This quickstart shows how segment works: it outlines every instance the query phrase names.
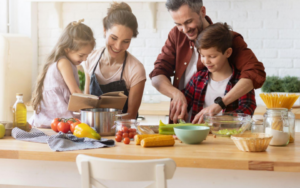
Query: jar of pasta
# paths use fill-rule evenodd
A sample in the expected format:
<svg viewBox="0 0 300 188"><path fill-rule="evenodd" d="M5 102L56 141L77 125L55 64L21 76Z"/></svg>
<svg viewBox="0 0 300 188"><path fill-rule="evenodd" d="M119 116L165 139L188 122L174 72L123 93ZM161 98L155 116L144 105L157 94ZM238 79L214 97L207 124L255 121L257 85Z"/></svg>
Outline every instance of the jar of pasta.
<svg viewBox="0 0 300 188"><path fill-rule="evenodd" d="M288 112L288 116L290 128L290 136L289 143L294 143L295 137L295 116L291 109L289 109Z"/></svg>
<svg viewBox="0 0 300 188"><path fill-rule="evenodd" d="M288 109L286 108L267 108L267 110L265 114L264 115L264 119L265 133L272 135L273 137L269 144L269 145L278 146L284 146L288 144L290 139L290 127L288 115Z"/></svg>

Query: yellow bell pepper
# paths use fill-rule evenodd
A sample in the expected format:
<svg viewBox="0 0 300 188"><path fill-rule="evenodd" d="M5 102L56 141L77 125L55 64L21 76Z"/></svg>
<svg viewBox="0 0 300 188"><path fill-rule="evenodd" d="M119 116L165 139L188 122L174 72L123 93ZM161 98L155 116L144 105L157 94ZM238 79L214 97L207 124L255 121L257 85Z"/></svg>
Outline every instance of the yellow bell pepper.
<svg viewBox="0 0 300 188"><path fill-rule="evenodd" d="M93 129L88 125L84 123L79 123L81 124L78 124L75 128L73 135L80 138L87 137L93 139L101 140L101 136Z"/></svg>

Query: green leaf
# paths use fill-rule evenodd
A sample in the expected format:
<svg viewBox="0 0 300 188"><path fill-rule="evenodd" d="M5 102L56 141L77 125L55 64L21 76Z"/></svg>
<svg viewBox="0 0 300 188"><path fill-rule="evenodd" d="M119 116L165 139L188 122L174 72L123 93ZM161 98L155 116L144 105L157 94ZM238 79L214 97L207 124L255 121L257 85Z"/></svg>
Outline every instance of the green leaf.
<svg viewBox="0 0 300 188"><path fill-rule="evenodd" d="M79 87L81 91L84 91L85 81L85 73L79 70L78 69L79 83Z"/></svg>

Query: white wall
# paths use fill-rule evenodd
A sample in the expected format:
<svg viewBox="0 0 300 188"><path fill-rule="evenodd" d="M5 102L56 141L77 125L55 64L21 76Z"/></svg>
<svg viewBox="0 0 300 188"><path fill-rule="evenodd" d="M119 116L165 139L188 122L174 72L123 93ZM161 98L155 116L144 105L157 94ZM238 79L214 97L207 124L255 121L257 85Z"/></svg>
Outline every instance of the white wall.
<svg viewBox="0 0 300 188"><path fill-rule="evenodd" d="M0 33L7 33L7 26L6 28L7 24L7 4L6 0L0 0Z"/></svg>
<svg viewBox="0 0 300 188"><path fill-rule="evenodd" d="M266 69L267 75L273 75L284 76L288 75L300 77L300 0L253 0L249 1L245 0L204 0L204 4L207 9L207 14L215 22L226 22L232 26L234 31L241 33L251 49L253 50L259 60L264 63ZM80 19L85 18L85 23L92 28L97 39L97 47L104 46L102 20L106 13L109 3L62 3L62 20L58 19L57 10L54 3L39 3L38 7L39 63L40 67L49 52L54 45L61 31L58 25L60 20L65 27L69 22ZM164 3L157 3L157 32L153 32L151 28L151 17L146 3L129 3L139 22L139 34L137 38L132 41L129 51L139 59L144 65L148 76L153 68L153 64L165 41L170 30L174 25L173 21L166 9ZM151 85L149 77L146 84L144 100L149 100L150 95L153 100L168 100L168 98L160 96Z"/></svg>

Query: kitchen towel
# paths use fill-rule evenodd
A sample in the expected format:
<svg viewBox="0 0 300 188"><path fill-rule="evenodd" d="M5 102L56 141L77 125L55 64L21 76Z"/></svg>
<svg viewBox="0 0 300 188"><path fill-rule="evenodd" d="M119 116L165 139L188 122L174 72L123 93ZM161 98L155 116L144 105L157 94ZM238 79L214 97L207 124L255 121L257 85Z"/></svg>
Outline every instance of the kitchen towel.
<svg viewBox="0 0 300 188"><path fill-rule="evenodd" d="M110 140L103 138L100 139L102 140L98 140L87 138L79 138L75 136L72 134L65 134L61 132L55 135L49 136L47 135L43 132L35 128L32 128L30 132L27 132L23 130L16 127L12 131L12 137L18 140L19 140L42 143L47 143L51 149L51 150L56 151L67 151L76 150L89 149L107 147L113 147L115 144L114 140Z"/></svg>

